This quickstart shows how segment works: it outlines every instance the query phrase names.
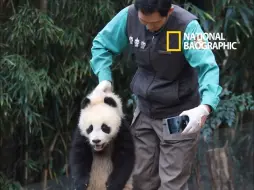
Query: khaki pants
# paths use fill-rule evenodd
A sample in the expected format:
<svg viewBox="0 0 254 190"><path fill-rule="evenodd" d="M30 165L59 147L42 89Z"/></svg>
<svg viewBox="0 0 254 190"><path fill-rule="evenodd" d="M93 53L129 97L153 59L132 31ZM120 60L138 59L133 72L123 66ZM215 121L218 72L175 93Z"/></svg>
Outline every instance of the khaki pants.
<svg viewBox="0 0 254 190"><path fill-rule="evenodd" d="M169 134L166 127L163 124L162 120L155 120L148 117L142 113L141 114L138 107L135 112L131 127L131 130L134 137L136 148L136 164L132 175L133 185L133 190L188 190L187 182L191 173L191 167L195 157L197 144L198 134L190 134L186 135L176 134Z"/></svg>

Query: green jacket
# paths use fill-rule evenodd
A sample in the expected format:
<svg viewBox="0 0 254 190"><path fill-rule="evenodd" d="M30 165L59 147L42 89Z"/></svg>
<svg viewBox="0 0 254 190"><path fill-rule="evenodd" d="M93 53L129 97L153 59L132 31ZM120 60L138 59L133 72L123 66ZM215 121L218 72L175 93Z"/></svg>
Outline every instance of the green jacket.
<svg viewBox="0 0 254 190"><path fill-rule="evenodd" d="M92 57L90 61L90 64L93 71L98 77L99 81L106 80L112 81L112 74L110 68L112 64L112 56L119 54L129 45L128 37L126 35L126 26L128 10L128 6L119 12L98 34L94 39L92 49L91 48ZM210 105L214 112L220 100L219 96L223 88L219 84L219 68L216 62L214 55L212 51L208 49L199 50L195 49L185 49L182 45L183 52L185 57L191 66L197 69L198 72L199 90L201 97L201 104L205 104ZM185 33L199 33L203 32L198 22L195 20L190 22L186 28ZM182 43L183 44L186 40L183 40Z"/></svg>

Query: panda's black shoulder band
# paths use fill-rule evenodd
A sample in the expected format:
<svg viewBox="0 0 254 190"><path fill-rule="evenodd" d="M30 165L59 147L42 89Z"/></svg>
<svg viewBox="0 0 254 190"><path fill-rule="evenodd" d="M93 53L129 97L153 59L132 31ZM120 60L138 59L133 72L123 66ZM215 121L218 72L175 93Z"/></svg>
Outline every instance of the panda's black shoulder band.
<svg viewBox="0 0 254 190"><path fill-rule="evenodd" d="M90 103L90 99L86 97L81 101L81 109L83 109Z"/></svg>
<svg viewBox="0 0 254 190"><path fill-rule="evenodd" d="M105 97L104 99L104 103L105 103L113 107L117 107L117 104L115 100L111 97Z"/></svg>

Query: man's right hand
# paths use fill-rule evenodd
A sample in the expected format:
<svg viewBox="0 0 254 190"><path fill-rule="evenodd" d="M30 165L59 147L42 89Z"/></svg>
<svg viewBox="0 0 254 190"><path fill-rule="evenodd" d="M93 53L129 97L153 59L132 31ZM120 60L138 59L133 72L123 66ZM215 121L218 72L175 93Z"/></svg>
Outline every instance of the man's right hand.
<svg viewBox="0 0 254 190"><path fill-rule="evenodd" d="M98 84L94 90L97 91L108 92L112 92L112 83L110 81L104 80L102 81Z"/></svg>

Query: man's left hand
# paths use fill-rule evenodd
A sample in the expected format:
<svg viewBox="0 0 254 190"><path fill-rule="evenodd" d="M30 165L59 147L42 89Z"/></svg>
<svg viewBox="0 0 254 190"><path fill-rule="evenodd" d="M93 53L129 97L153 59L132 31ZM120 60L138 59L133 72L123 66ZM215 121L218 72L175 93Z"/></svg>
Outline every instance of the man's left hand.
<svg viewBox="0 0 254 190"><path fill-rule="evenodd" d="M206 120L208 115L209 115L209 107L206 105L199 105L199 106L189 110L183 111L180 115L180 116L187 115L189 118L189 122L185 129L183 130L182 134L193 133L195 133L199 131L204 124Z"/></svg>

